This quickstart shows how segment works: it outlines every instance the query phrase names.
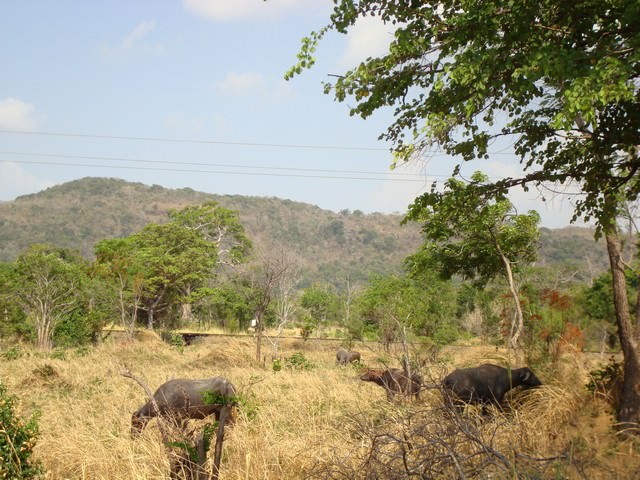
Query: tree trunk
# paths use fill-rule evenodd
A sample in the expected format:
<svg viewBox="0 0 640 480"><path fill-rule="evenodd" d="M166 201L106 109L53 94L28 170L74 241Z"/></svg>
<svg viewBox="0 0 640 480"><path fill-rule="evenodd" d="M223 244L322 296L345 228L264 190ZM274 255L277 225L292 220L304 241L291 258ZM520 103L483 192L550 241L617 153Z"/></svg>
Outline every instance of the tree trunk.
<svg viewBox="0 0 640 480"><path fill-rule="evenodd" d="M186 301L181 304L181 326L191 323L193 319L192 306L193 305L189 302ZM189 284L180 292L185 298L189 298L192 292L192 288L190 284Z"/></svg>
<svg viewBox="0 0 640 480"><path fill-rule="evenodd" d="M192 304L190 303L182 303L181 306L181 325L184 326L185 324L189 324L192 321L193 317L192 308Z"/></svg>
<svg viewBox="0 0 640 480"><path fill-rule="evenodd" d="M256 349L256 360L259 364L262 358L261 355L262 340L264 327L263 320L264 322L264 316L271 299L270 286L264 292L261 300L255 313L256 325L257 342Z"/></svg>
<svg viewBox="0 0 640 480"><path fill-rule="evenodd" d="M262 320L261 315L259 315L258 320L256 324L257 344L256 347L256 361L259 363L261 360L261 350L263 330L262 325Z"/></svg>
<svg viewBox="0 0 640 480"><path fill-rule="evenodd" d="M505 266L506 275L510 292L513 299L515 311L515 317L512 322L509 342L514 352L516 363L519 364L523 357L521 348L519 342L519 338L522 332L524 323L523 319L523 315L520 303L519 295L516 288L510 261L503 253L498 244L496 245L500 256Z"/></svg>
<svg viewBox="0 0 640 480"><path fill-rule="evenodd" d="M624 357L623 363L624 367L624 375L621 399L617 411L618 420L622 429L633 429L640 434L640 417L640 354L637 334L634 330L629 309L624 268L622 257L622 244L615 226L611 226L606 230L605 235L611 270L614 302L619 339Z"/></svg>
<svg viewBox="0 0 640 480"><path fill-rule="evenodd" d="M263 326L263 317L266 310L266 302L261 302L257 309L255 313L254 318L256 322L255 326L256 338L256 361L260 364L262 354L261 352L262 348Z"/></svg>
<svg viewBox="0 0 640 480"><path fill-rule="evenodd" d="M147 329L149 330L153 330L154 324L154 310L153 306L148 309L147 324Z"/></svg>

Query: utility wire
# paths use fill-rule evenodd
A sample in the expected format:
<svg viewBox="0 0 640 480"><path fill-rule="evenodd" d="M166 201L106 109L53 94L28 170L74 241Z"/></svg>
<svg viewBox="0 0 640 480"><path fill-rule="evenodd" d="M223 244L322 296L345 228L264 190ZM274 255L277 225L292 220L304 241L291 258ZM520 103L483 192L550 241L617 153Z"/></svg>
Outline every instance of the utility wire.
<svg viewBox="0 0 640 480"><path fill-rule="evenodd" d="M359 147L341 146L323 145L267 143L220 141L210 140L183 139L173 138L147 137L121 136L73 133L51 132L29 132L13 130L0 129L0 133L22 135L30 135L53 136L66 137L89 138L116 140L124 140L139 141L177 143L206 144L257 147L304 149L342 150L351 151L388 151L388 148L378 147Z"/></svg>
<svg viewBox="0 0 640 480"><path fill-rule="evenodd" d="M21 160L11 161L20 164L47 165L78 167L109 168L116 169L141 170L154 171L162 171L186 173L201 173L231 175L285 177L309 178L326 179L353 180L363 180L425 183L425 178L418 179L385 177L358 177L354 176L322 175L288 174L284 173L250 172L241 172L199 169L186 169L159 167L127 166L119 165L102 165L64 162L50 162Z"/></svg>
<svg viewBox="0 0 640 480"><path fill-rule="evenodd" d="M219 170L193 169L187 169L160 167L151 167L120 165L110 165L90 164L63 162L54 162L19 160L12 160L13 163L21 164L44 165L50 165L72 167L105 168L116 169L174 172L181 173L197 173L227 175L279 177L305 178L310 179L351 180L417 183L424 185L431 179L444 178L448 178L450 175L428 174L421 176L415 173L414 178L380 177L368 176L370 177L362 177L346 175L312 175L297 173L290 173L248 172ZM567 189L559 193L566 195L582 195L581 191L572 192ZM542 182L541 186L549 191L553 191L549 186L554 184L550 182ZM492 178L500 180L497 176Z"/></svg>
<svg viewBox="0 0 640 480"><path fill-rule="evenodd" d="M153 142L180 143L200 144L223 145L253 147L280 148L303 149L334 150L355 151L391 151L386 147L372 147L350 146L324 145L302 144L266 143L250 142L241 142L210 140L184 139L174 138L150 137L125 136L107 135L89 134L62 132L32 132L4 129L0 129L0 133L20 135L34 135L85 138L90 138L114 140L144 141ZM491 155L513 155L513 153L505 152L506 148L500 151L494 152L487 152ZM429 156L449 156L446 152L438 151L436 152L429 152Z"/></svg>
<svg viewBox="0 0 640 480"><path fill-rule="evenodd" d="M264 166L240 164L239 165L219 163L186 162L180 161L171 161L140 159L119 157L84 155L62 154L28 152L6 151L0 151L0 155L23 156L45 157L54 158L64 158L111 161L139 163L181 165L232 168L259 169L263 170L312 172L348 174L373 175L383 175L388 172L379 172L348 170L318 169L291 167L284 167ZM420 176L422 179L422 175L414 173L400 173L394 171L394 175L412 177ZM21 161L11 160L19 163Z"/></svg>

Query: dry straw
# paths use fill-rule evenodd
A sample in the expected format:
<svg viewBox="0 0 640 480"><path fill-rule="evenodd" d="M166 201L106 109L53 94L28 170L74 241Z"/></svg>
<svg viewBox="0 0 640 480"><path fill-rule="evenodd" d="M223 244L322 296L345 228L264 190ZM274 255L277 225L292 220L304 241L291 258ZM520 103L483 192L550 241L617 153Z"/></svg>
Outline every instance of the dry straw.
<svg viewBox="0 0 640 480"><path fill-rule="evenodd" d="M437 389L423 392L420 402L387 403L384 391L375 384L358 381L356 368L335 365L336 342L283 342L279 354L287 366L286 358L300 351L314 368L308 369L285 368L275 373L271 367L271 347L265 345L266 363L255 361L255 345L248 339L210 340L178 351L149 333L143 339L132 343L112 340L86 352L67 351L65 360L34 353L0 363L0 377L10 391L21 399L21 410L25 416L40 411L40 432L36 452L52 479L165 479L169 470L169 465L156 422L152 422L139 439L134 441L129 436L131 414L146 400L143 390L134 382L120 374L126 367L137 375L153 390L167 380L178 377L201 378L222 375L230 379L240 390L243 401L237 423L227 431L220 479L257 480L316 478L365 478L364 466L376 441L383 454L393 455L396 447L389 439L394 436L404 442L406 434L414 437L414 450L406 456L408 462L421 463L418 446L441 436L453 439L451 419L443 413L441 396ZM549 457L563 452L574 434L591 441L591 437L570 427L584 410L583 397L573 390L554 383L511 399L516 411L496 412L490 420L479 418L478 430L497 450L506 452L521 451L532 457ZM426 378L440 378L443 372L467 363L457 350L441 354L458 362L433 367L433 372L424 372ZM379 357L398 367L395 355L363 347L363 363L379 368ZM495 354L495 348L478 347L473 354L474 363ZM457 471L455 465L440 478L455 478ZM633 451L623 459L631 466L634 458ZM388 472L380 478L395 478Z"/></svg>

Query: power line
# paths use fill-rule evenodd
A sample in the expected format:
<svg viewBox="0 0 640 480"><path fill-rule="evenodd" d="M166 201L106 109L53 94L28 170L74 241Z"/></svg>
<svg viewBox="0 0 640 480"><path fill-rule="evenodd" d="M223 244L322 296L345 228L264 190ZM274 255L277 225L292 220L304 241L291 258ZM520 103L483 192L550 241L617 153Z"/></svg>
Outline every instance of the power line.
<svg viewBox="0 0 640 480"><path fill-rule="evenodd" d="M389 181L402 182L425 183L425 178L419 179L403 178L381 177L362 177L350 176L328 175L314 175L260 172L241 172L199 169L186 169L159 167L127 166L119 165L103 165L61 162L28 161L26 160L12 160L12 162L20 164L47 165L78 167L105 168L136 170L159 171L186 173L201 173L231 175L240 175L282 177L311 178L321 179L356 180Z"/></svg>
<svg viewBox="0 0 640 480"><path fill-rule="evenodd" d="M153 142L178 143L221 145L252 147L303 149L333 150L356 151L391 151L386 147L372 147L350 146L303 144L265 143L243 141L239 142L219 140L206 140L171 138L106 135L63 132L31 132L15 130L0 129L0 133L20 135L34 135L79 138L91 138L113 140L144 141ZM507 147L499 151L493 152L486 152L490 155L506 155L513 156L513 152L506 152ZM428 156L449 156L447 152L437 151L435 152L428 152Z"/></svg>
<svg viewBox="0 0 640 480"><path fill-rule="evenodd" d="M53 132L29 132L12 130L0 129L0 133L22 135L34 135L49 136L104 139L115 140L145 141L152 142L181 143L223 145L254 147L305 149L358 151L388 151L388 148L376 147L358 147L344 146L322 145L300 144L263 143L251 142L240 142L209 140L185 139L171 138L149 137L123 136L73 133Z"/></svg>
<svg viewBox="0 0 640 480"><path fill-rule="evenodd" d="M448 175L430 174L426 174L420 177L416 173L414 178L374 177L361 177L345 175L310 175L298 173L282 173L254 172L248 171L244 172L220 170L190 169L171 168L163 167L153 167L113 165L103 165L63 162L53 162L18 160L12 160L13 163L22 164L63 166L70 167L104 168L134 170L185 173L196 173L226 175L277 177L336 180L380 181L389 182L419 183L425 185L431 179L448 178ZM555 192L556 193L566 195L580 195L584 192L578 191L573 192L566 190ZM551 191L550 185L555 185L551 182L541 182L541 187ZM501 180L497 177L492 177L496 180Z"/></svg>
<svg viewBox="0 0 640 480"><path fill-rule="evenodd" d="M65 154L7 151L0 151L0 154L19 156L36 156L54 158L96 159L96 160L138 163L146 163L156 165L183 165L211 167L254 169L263 170L263 172L195 169L119 165L34 161L10 159L13 163L21 164L50 165L74 167L102 168L190 173L203 173L214 174L309 178L343 180L363 180L419 183L424 185L430 179L446 179L452 175L436 174L401 173L394 171L392 176L385 172L373 172L353 170L314 169L308 168L247 165L236 165L220 163L210 163L154 160L104 156ZM144 137L113 136L72 133L46 132L29 132L0 129L0 133L31 135L96 138L124 140L212 144L237 145L243 146L330 149L359 150L384 150L380 148L282 144L214 141ZM282 172L305 172L326 173L334 175L314 175L299 173L279 173ZM552 182L542 182L541 187L548 189ZM563 194L574 195L581 193L564 191ZM448 155L444 153L431 153L432 156ZM512 155L498 151L491 154ZM490 177L494 180L502 180L498 177ZM372 175L387 175L383 177L376 177ZM352 175L370 175L365 177Z"/></svg>
<svg viewBox="0 0 640 480"><path fill-rule="evenodd" d="M30 152L6 151L0 151L0 154L18 156L28 156L58 158L89 159L125 162L157 164L182 165L213 167L254 169L281 171L315 172L324 173L354 174L369 175L383 175L388 172L379 172L351 170L317 169L294 167L282 167L251 165L241 164L237 165L221 163L212 163L173 161L154 160L104 156L65 154L44 153ZM420 176L422 178L421 174L394 172L394 175L412 177ZM20 163L18 160L14 162Z"/></svg>

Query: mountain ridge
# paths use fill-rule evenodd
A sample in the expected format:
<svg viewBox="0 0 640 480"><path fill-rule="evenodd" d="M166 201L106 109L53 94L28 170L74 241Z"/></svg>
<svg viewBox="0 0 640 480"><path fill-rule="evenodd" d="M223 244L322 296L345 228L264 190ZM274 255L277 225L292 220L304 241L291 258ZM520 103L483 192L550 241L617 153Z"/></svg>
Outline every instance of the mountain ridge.
<svg viewBox="0 0 640 480"><path fill-rule="evenodd" d="M240 220L257 250L267 252L281 249L296 254L306 272L307 284L315 281L332 283L365 281L371 274L401 273L403 259L417 249L421 242L420 227L414 223L399 225L404 215L343 210L336 213L307 203L273 197L222 195L200 192L189 188L173 189L107 177L87 177L44 189L40 192L21 196L12 201L0 203L0 260L12 261L32 243L50 243L58 246L78 249L86 258L92 258L94 243L105 238L129 236L149 223L167 222L167 211L212 200L226 208L238 211ZM600 271L606 267L603 245L594 242L592 229L571 226L560 229L541 228L540 264L545 266L567 261L579 267L581 262L588 263L591 270Z"/></svg>

